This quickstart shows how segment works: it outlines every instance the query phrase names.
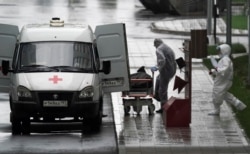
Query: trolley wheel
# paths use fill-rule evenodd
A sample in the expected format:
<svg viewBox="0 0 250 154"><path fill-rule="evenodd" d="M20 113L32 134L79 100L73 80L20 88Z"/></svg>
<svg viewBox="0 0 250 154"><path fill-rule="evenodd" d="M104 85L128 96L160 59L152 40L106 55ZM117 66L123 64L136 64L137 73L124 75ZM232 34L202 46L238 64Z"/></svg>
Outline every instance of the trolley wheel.
<svg viewBox="0 0 250 154"><path fill-rule="evenodd" d="M148 110L150 115L152 115L154 113L155 109L155 105L154 104L150 104L149 106L148 104Z"/></svg>
<svg viewBox="0 0 250 154"><path fill-rule="evenodd" d="M138 114L140 114L140 113L142 110L142 106L133 106L133 110Z"/></svg>
<svg viewBox="0 0 250 154"><path fill-rule="evenodd" d="M130 110L130 106L124 106L124 113L125 115L129 115Z"/></svg>

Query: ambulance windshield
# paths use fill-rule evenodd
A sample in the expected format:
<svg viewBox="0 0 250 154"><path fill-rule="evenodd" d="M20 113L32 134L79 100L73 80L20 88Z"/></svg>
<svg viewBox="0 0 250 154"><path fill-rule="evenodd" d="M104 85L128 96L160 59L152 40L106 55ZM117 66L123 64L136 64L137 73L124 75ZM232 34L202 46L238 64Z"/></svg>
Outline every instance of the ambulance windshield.
<svg viewBox="0 0 250 154"><path fill-rule="evenodd" d="M54 71L73 72L71 71L78 72L94 72L93 65L93 49L91 43L73 42L33 42L31 43L23 43L20 45L18 65L18 69L21 71Z"/></svg>

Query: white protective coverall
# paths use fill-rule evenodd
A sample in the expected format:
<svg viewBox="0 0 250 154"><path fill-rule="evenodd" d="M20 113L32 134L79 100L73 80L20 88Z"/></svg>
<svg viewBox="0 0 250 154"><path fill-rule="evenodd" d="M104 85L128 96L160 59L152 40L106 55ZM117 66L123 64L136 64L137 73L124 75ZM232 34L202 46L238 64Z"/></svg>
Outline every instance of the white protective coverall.
<svg viewBox="0 0 250 154"><path fill-rule="evenodd" d="M223 44L219 46L218 45L217 50L221 53L219 54L220 58L221 59L217 62L212 56L211 58L211 62L214 68L211 71L212 74L215 75L212 95L212 99L214 107L214 111L210 112L209 115L219 115L220 113L220 106L222 105L223 101L224 100L229 103L236 107L238 110L242 110L246 108L246 105L239 100L235 96L228 92L232 85L233 75L233 64L229 56L230 56L231 52L231 48L228 44Z"/></svg>
<svg viewBox="0 0 250 154"><path fill-rule="evenodd" d="M174 51L168 46L164 43L163 43L161 39L155 39L156 54L157 60L157 68L159 71L159 75L157 76L156 83L155 91L156 95L159 95L159 98L158 98L161 103L161 107L168 99L168 86L171 79L172 79L176 72L176 68L175 55ZM154 70L150 69L153 71L156 71Z"/></svg>

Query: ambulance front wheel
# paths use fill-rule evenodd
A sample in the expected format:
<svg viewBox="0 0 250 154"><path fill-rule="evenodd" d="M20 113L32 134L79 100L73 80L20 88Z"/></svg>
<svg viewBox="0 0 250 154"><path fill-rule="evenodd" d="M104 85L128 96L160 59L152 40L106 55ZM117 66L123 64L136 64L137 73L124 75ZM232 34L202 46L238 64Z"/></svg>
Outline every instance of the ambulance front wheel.
<svg viewBox="0 0 250 154"><path fill-rule="evenodd" d="M20 135L21 133L22 126L21 125L21 120L18 118L11 112L10 115L10 120L12 124L12 135Z"/></svg>
<svg viewBox="0 0 250 154"><path fill-rule="evenodd" d="M29 135L30 133L30 119L29 117L21 118L11 112L10 115L10 120L12 124L12 135L21 135L21 134L25 135Z"/></svg>
<svg viewBox="0 0 250 154"><path fill-rule="evenodd" d="M30 133L30 119L31 118L27 117L23 119L22 120L22 131L23 135L29 135Z"/></svg>
<svg viewBox="0 0 250 154"><path fill-rule="evenodd" d="M92 118L84 118L83 121L83 132L87 132L87 133L91 131L96 131L94 132L100 131L102 124L102 112L99 112L98 115Z"/></svg>

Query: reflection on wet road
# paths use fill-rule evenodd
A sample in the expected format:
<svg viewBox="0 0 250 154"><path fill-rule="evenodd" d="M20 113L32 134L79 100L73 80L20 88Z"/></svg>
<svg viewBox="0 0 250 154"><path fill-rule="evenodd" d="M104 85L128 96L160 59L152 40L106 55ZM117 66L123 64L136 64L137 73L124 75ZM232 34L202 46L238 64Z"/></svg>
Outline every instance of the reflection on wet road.
<svg viewBox="0 0 250 154"><path fill-rule="evenodd" d="M11 24L18 25L20 29L23 25L31 23L42 23L47 22L53 17L59 17L67 22L84 23L89 24L94 30L96 25L105 24L116 23L121 22L126 24L127 35L130 36L139 38L162 37L166 37L166 35L160 34L155 34L151 32L149 27L151 22L157 21L166 17L166 14L159 14L155 15L150 11L146 10L142 7L138 7L139 2L136 2L139 0L110 0L106 1L98 0L62 0L58 1L48 0L35 0L31 1L27 0L22 1L14 0L9 1L7 0L0 0L0 23Z"/></svg>
<svg viewBox="0 0 250 154"><path fill-rule="evenodd" d="M110 95L106 93L104 104L104 113L109 115L103 119L103 125L100 132L81 132L81 123L71 124L60 124L62 123L51 124L31 123L31 136L11 136L11 125L9 121L9 111L8 95L1 95L0 106L1 110L0 115L0 153L91 153L95 154L100 153L118 153L117 142ZM90 24L94 31L96 25L120 22L126 22L128 32L133 28L128 28L134 25L135 6L133 0L125 1L110 0L106 1L94 0L62 0L58 1L50 0L35 0L31 1L27 0L22 1L14 0L0 0L0 23L16 25L21 29L23 25L33 23L48 23L52 17L59 17L66 22L81 23ZM130 32L132 35L133 31Z"/></svg>
<svg viewBox="0 0 250 154"><path fill-rule="evenodd" d="M108 115L107 117L103 118L103 124L100 132L91 132L93 131L82 132L82 123L31 123L31 135L23 136L12 136L11 131L11 125L9 121L8 96L7 94L1 94L0 97L1 101L0 102L1 113L0 118L0 153L6 154L11 153L23 153L27 154L38 153L53 153L57 154L80 153L88 153L99 154L97 153L115 154L118 152L116 140L115 129L111 102L109 93L105 95L105 102L104 113Z"/></svg>
<svg viewBox="0 0 250 154"><path fill-rule="evenodd" d="M102 130L102 134L106 134L105 136L98 134L94 135L96 134L81 135L81 133L74 133L70 132L60 133L36 133L29 136L11 136L11 134L5 135L0 138L4 138L4 142L1 142L1 148L0 153L93 153L116 153L117 150L115 146L114 140L110 140L110 134L112 137L112 133L110 133L110 128L112 131L112 127L105 127Z"/></svg>

